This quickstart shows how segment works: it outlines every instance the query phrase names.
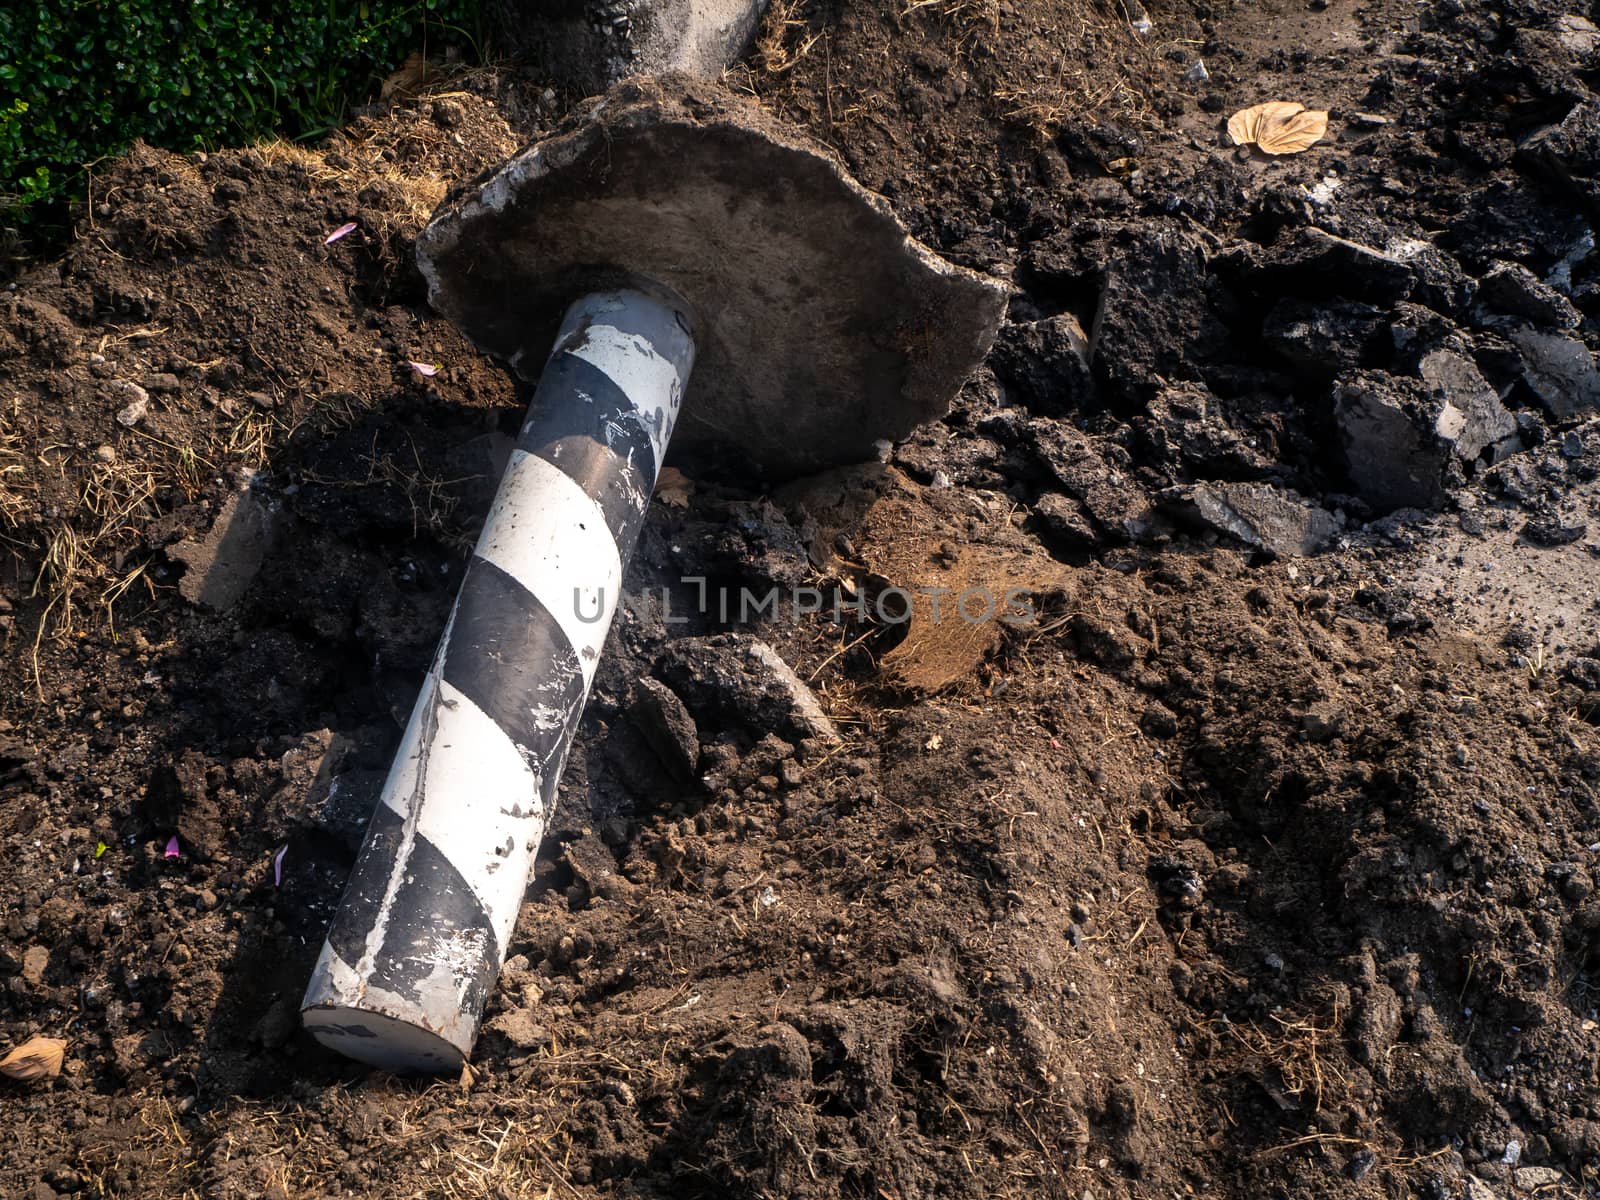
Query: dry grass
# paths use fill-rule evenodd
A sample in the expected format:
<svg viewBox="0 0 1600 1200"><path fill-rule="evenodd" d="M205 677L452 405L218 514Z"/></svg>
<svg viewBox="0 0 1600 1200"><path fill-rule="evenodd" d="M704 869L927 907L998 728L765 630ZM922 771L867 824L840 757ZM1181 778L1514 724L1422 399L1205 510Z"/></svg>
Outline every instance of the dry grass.
<svg viewBox="0 0 1600 1200"><path fill-rule="evenodd" d="M20 399L13 396L8 413L0 409L0 530L17 530L23 523L23 519L33 508L31 497L37 490L37 485L30 479L24 452L23 441L16 424L20 409Z"/></svg>
<svg viewBox="0 0 1600 1200"><path fill-rule="evenodd" d="M818 44L823 34L811 32L805 14L807 0L772 0L762 20L754 46L754 59L761 71L770 74L781 74L789 71Z"/></svg>

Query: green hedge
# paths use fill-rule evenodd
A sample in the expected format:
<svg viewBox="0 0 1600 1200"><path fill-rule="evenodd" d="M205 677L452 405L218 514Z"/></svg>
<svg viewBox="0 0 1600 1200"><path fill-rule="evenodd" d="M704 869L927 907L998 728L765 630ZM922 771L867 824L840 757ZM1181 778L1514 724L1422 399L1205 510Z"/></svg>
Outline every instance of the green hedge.
<svg viewBox="0 0 1600 1200"><path fill-rule="evenodd" d="M179 150L237 143L274 132L301 137L336 123L346 100L361 100L411 52L472 41L475 0L40 0L0 1L0 208L37 214L41 204L81 193L84 164L125 149L135 138Z"/></svg>

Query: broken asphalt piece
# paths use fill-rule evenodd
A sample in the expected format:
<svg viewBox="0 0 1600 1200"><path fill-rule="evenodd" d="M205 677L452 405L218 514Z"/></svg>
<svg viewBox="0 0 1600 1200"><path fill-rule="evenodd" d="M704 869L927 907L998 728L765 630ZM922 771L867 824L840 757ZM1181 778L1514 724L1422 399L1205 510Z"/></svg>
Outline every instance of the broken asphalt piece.
<svg viewBox="0 0 1600 1200"><path fill-rule="evenodd" d="M1499 454L1512 448L1517 426L1469 361L1444 350L1426 356L1425 380L1404 379L1375 371L1358 372L1336 383L1333 394L1334 415L1344 449L1350 478L1360 496L1381 514L1400 508L1432 508L1444 500L1447 468L1452 461L1473 461L1488 448Z"/></svg>
<svg viewBox="0 0 1600 1200"><path fill-rule="evenodd" d="M1180 519L1212 529L1281 558L1313 555L1338 533L1341 524L1333 515L1293 491L1259 483L1202 483L1172 489L1159 495L1161 506Z"/></svg>
<svg viewBox="0 0 1600 1200"><path fill-rule="evenodd" d="M701 724L741 727L756 736L770 731L791 742L815 738L835 744L839 734L814 694L769 644L731 633L706 637L675 639L663 653L655 669Z"/></svg>
<svg viewBox="0 0 1600 1200"><path fill-rule="evenodd" d="M1143 488L1132 478L1132 464L1125 451L1116 445L1098 446L1065 421L1043 418L1022 423L1018 428L1021 444L1062 490L1079 501L1098 531L1100 540L1113 545L1136 539L1144 533L1150 504ZM1118 461L1109 461L1106 455L1115 456Z"/></svg>
<svg viewBox="0 0 1600 1200"><path fill-rule="evenodd" d="M1164 389L1147 403L1145 414L1134 421L1157 459L1178 463L1200 478L1262 479L1272 473L1274 464L1230 427L1219 411L1220 405L1203 384L1189 383Z"/></svg>
<svg viewBox="0 0 1600 1200"><path fill-rule="evenodd" d="M230 609L242 598L259 571L276 538L279 511L276 504L247 489L236 492L227 499L207 534L201 539L181 542L165 549L168 557L184 564L186 569L178 584L181 595L190 602L221 612Z"/></svg>
<svg viewBox="0 0 1600 1200"><path fill-rule="evenodd" d="M498 44L540 66L540 76L587 94L603 91L626 76L680 72L714 80L741 55L753 39L767 0L588 0L571 0L555 5L539 0L489 0L484 13L496 32Z"/></svg>
<svg viewBox="0 0 1600 1200"><path fill-rule="evenodd" d="M1262 337L1267 346L1298 371L1315 376L1329 376L1373 364L1387 342L1390 314L1372 305L1350 300L1309 301L1297 298L1284 298L1269 311L1263 323Z"/></svg>
<svg viewBox="0 0 1600 1200"><path fill-rule="evenodd" d="M1313 227L1301 227L1283 236L1265 252L1251 274L1250 283L1264 294L1287 295L1318 299L1340 296L1378 304L1388 304L1405 298L1415 286L1415 273L1403 258Z"/></svg>
<svg viewBox="0 0 1600 1200"><path fill-rule="evenodd" d="M1581 322L1581 316L1567 298L1539 279L1526 267L1516 263L1498 262L1479 280L1478 300L1490 312L1521 318L1535 325L1550 326L1562 329L1575 329Z"/></svg>
<svg viewBox="0 0 1600 1200"><path fill-rule="evenodd" d="M1195 233L1168 228L1134 229L1120 240L1110 261L1089 335L1091 361L1095 374L1125 401L1139 406L1167 383L1197 378L1195 363L1207 359L1210 348L1224 343L1227 337L1207 297L1211 282L1203 240Z"/></svg>
<svg viewBox="0 0 1600 1200"><path fill-rule="evenodd" d="M1084 410L1094 395L1094 383L1090 368L1089 341L1076 317L1069 313L1062 313L1035 321L1007 322L996 341L989 362L998 381L1005 387L1009 401L1041 415L1063 416Z"/></svg>
<svg viewBox="0 0 1600 1200"><path fill-rule="evenodd" d="M646 677L635 681L629 717L671 776L679 783L689 783L697 778L700 750L698 728L680 696L658 680Z"/></svg>
<svg viewBox="0 0 1600 1200"><path fill-rule="evenodd" d="M748 462L779 478L873 457L875 442L903 438L917 425L944 415L964 378L985 358L1005 312L1005 285L948 263L909 237L884 201L855 184L831 154L717 86L678 76L625 82L563 123L553 136L514 157L478 188L449 199L418 240L418 256L434 308L528 379L537 379L563 311L580 291L644 278L666 288L694 315L695 364L671 446L692 476L697 462Z"/></svg>
<svg viewBox="0 0 1600 1200"><path fill-rule="evenodd" d="M1066 551L1091 551L1100 546L1101 536L1081 502L1072 497L1054 492L1048 492L1041 495L1035 505L1035 512L1046 540Z"/></svg>
<svg viewBox="0 0 1600 1200"><path fill-rule="evenodd" d="M1577 200L1592 214L1600 211L1600 117L1600 103L1591 99L1575 104L1562 121L1535 131L1521 142L1516 152L1515 160L1523 169L1554 184Z"/></svg>
<svg viewBox="0 0 1600 1200"><path fill-rule="evenodd" d="M1575 338L1543 333L1526 327L1511 331L1510 339L1520 353L1522 361L1522 378L1554 421L1571 421L1600 405L1600 372L1596 368L1594 355L1585 344Z"/></svg>
<svg viewBox="0 0 1600 1200"><path fill-rule="evenodd" d="M1435 422L1435 431L1448 441L1461 461L1472 461L1487 453L1491 463L1500 461L1520 448L1515 418L1504 409L1496 392L1487 382L1471 359L1449 350L1435 350L1423 356L1417 369L1443 406Z"/></svg>
<svg viewBox="0 0 1600 1200"><path fill-rule="evenodd" d="M1586 523L1579 521L1569 522L1554 514L1543 514L1531 518L1522 526L1521 537L1527 542L1536 546L1552 548L1571 544L1580 540L1587 534L1588 528Z"/></svg>

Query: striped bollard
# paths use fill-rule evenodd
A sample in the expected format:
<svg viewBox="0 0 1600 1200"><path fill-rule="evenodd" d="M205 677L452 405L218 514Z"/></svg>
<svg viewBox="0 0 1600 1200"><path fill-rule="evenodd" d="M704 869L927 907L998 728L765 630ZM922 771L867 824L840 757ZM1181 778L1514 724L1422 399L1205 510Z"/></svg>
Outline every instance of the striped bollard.
<svg viewBox="0 0 1600 1200"><path fill-rule="evenodd" d="M324 1045L378 1068L434 1072L458 1070L470 1052L490 989L498 975L617 602L624 570L642 525L696 353L689 318L683 306L636 289L590 294L569 308L402 741L302 1004L303 1023Z"/></svg>

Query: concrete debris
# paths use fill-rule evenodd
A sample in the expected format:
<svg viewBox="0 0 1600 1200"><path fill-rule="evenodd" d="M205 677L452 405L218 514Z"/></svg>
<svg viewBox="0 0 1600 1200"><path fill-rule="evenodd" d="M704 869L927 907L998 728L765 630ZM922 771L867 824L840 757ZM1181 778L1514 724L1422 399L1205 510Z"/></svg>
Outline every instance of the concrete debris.
<svg viewBox="0 0 1600 1200"><path fill-rule="evenodd" d="M1391 303L1411 293L1417 279L1411 266L1400 257L1310 226L1296 229L1272 247L1255 268L1253 283L1264 293L1315 298L1342 296L1378 303Z"/></svg>
<svg viewBox="0 0 1600 1200"><path fill-rule="evenodd" d="M540 66L540 73L561 85L588 93L600 92L626 76L677 71L714 79L749 47L767 0L562 0L489 0L484 9L500 45Z"/></svg>
<svg viewBox="0 0 1600 1200"><path fill-rule="evenodd" d="M1594 355L1585 344L1575 338L1543 333L1525 327L1513 331L1510 337L1522 357L1522 377L1552 419L1559 421L1573 420L1585 412L1600 406L1600 371L1596 370Z"/></svg>
<svg viewBox="0 0 1600 1200"><path fill-rule="evenodd" d="M1520 264L1499 262L1480 281L1478 296L1481 303L1492 312L1521 318L1536 325L1551 326L1563 329L1575 329L1581 322L1581 316L1569 300Z"/></svg>
<svg viewBox="0 0 1600 1200"><path fill-rule="evenodd" d="M1179 519L1206 527L1277 556L1292 557L1314 554L1338 532L1341 524L1333 515L1294 492L1262 483L1203 483L1171 489L1160 496L1161 505Z"/></svg>
<svg viewBox="0 0 1600 1200"><path fill-rule="evenodd" d="M276 537L278 508L249 490L234 493L225 504L204 539L185 541L166 549L167 556L186 565L187 570L178 585L181 594L192 603L203 605L216 611L227 611L242 597L257 574Z"/></svg>
<svg viewBox="0 0 1600 1200"><path fill-rule="evenodd" d="M756 733L772 732L792 742L814 737L835 744L840 736L815 695L768 643L733 634L678 639L668 647L657 664L657 672L681 699L699 724L737 725Z"/></svg>
<svg viewBox="0 0 1600 1200"><path fill-rule="evenodd" d="M696 778L700 753L698 730L692 717L678 695L658 680L646 677L635 682L629 717L674 779L686 783Z"/></svg>
<svg viewBox="0 0 1600 1200"><path fill-rule="evenodd" d="M1451 443L1458 457L1465 461L1475 460L1487 451L1492 462L1498 462L1521 448L1514 417L1503 407L1497 394L1470 359L1447 350L1437 350L1423 356L1418 370L1443 405L1435 420L1436 433Z"/></svg>
<svg viewBox="0 0 1600 1200"><path fill-rule="evenodd" d="M1359 495L1381 514L1404 507L1432 508L1441 502L1445 493L1442 476L1453 451L1438 429L1443 407L1422 383L1371 371L1354 374L1336 385L1333 394L1334 416L1344 447L1349 475Z"/></svg>
<svg viewBox="0 0 1600 1200"><path fill-rule="evenodd" d="M1296 298L1285 298L1268 313L1263 325L1263 340L1270 349L1295 368L1308 374L1328 376L1370 365L1379 347L1385 342L1391 317L1382 310L1362 302L1335 300L1320 304Z"/></svg>
<svg viewBox="0 0 1600 1200"><path fill-rule="evenodd" d="M946 413L967 376L986 358L1007 308L1009 285L949 263L909 236L887 203L856 184L833 153L718 85L674 75L627 80L572 114L553 135L522 152L439 208L418 239L418 267L428 282L430 304L482 348L506 360L527 380L536 382L575 286L609 286L617 278L645 279L671 292L695 320L695 363L672 440L674 458L688 473L733 454L777 478L872 458L876 441L899 439ZM784 337L776 337L765 314L784 311Z"/></svg>

